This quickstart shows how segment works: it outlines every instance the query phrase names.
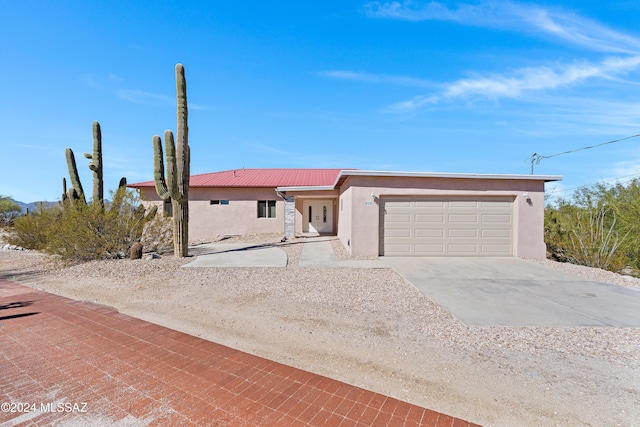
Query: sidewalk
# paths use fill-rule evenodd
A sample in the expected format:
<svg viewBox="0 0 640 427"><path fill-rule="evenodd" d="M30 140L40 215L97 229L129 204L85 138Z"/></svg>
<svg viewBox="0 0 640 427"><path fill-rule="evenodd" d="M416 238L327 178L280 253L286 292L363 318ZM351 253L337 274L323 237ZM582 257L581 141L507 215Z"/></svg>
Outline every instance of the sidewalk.
<svg viewBox="0 0 640 427"><path fill-rule="evenodd" d="M254 426L373 426L469 426L473 424L337 381L274 362L121 314L111 309L42 292L0 278L0 426L114 426L195 426L200 425Z"/></svg>

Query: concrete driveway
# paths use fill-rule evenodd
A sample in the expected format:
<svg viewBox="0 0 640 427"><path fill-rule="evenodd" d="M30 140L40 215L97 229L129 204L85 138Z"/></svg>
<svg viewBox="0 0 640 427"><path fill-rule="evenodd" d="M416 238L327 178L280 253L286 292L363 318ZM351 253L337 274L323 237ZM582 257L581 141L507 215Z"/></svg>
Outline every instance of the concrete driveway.
<svg viewBox="0 0 640 427"><path fill-rule="evenodd" d="M591 281L538 264L517 258L451 258L385 257L383 261L434 301L442 306L458 319L469 326L565 326L640 327L640 291L632 289Z"/></svg>

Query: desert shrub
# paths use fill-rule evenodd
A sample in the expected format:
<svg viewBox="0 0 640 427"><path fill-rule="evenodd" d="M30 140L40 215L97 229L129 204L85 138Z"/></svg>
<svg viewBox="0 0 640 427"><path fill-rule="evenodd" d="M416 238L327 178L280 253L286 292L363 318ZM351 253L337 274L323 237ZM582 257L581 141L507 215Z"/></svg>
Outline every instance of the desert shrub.
<svg viewBox="0 0 640 427"><path fill-rule="evenodd" d="M572 220L579 210L564 200L559 200L556 206L546 206L544 214L544 238L547 248L548 256L555 260L563 262L569 262L568 254L571 249L571 240L570 235L573 228L573 224Z"/></svg>
<svg viewBox="0 0 640 427"><path fill-rule="evenodd" d="M617 222L615 213L605 206L578 212L574 226L570 231L569 236L571 243L571 248L567 254L569 261L576 264L617 271L624 267L626 263L625 253L619 250L627 235L620 236L616 228Z"/></svg>
<svg viewBox="0 0 640 427"><path fill-rule="evenodd" d="M47 209L40 209L35 213L17 219L8 237L10 243L60 256L64 260L76 262L99 259L123 258L128 256L129 250L134 242L141 240L146 225L155 215L155 211L147 213L140 204L134 192L122 190L112 195L113 202L104 207L99 204L87 204L80 202L70 202Z"/></svg>
<svg viewBox="0 0 640 427"><path fill-rule="evenodd" d="M22 212L22 208L9 197L7 196L0 196L0 227L12 224L13 220Z"/></svg>
<svg viewBox="0 0 640 427"><path fill-rule="evenodd" d="M617 271L626 266L640 268L640 230L637 225L640 214L640 182L635 180L626 185L618 184L612 187L601 184L581 188L576 191L572 200L558 200L555 204L545 207L545 241L550 257L557 260Z"/></svg>
<svg viewBox="0 0 640 427"><path fill-rule="evenodd" d="M53 232L63 216L63 210L61 206L54 206L46 208L41 204L35 211L17 218L13 221L12 226L7 229L7 241L11 244L21 246L28 249L41 250L45 250L49 238L49 234Z"/></svg>

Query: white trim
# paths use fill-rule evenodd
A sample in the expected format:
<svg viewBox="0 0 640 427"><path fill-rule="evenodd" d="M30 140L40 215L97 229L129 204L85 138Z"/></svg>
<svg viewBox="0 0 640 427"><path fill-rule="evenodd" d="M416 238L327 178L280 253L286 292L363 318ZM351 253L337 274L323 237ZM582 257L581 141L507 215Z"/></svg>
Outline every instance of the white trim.
<svg viewBox="0 0 640 427"><path fill-rule="evenodd" d="M277 187L276 190L278 192L282 192L303 191L325 191L329 190L330 191L335 190L335 185L331 186L303 186L281 187Z"/></svg>
<svg viewBox="0 0 640 427"><path fill-rule="evenodd" d="M518 174L488 174L466 173L425 172L382 171L362 170L342 170L339 174L334 183L334 188L343 176L370 176L374 177L378 176L387 177L409 177L432 178L474 179L530 180L550 182L548 181L561 181L563 176L557 175L540 175Z"/></svg>
<svg viewBox="0 0 640 427"><path fill-rule="evenodd" d="M441 178L460 179L489 179L493 180L497 179L506 180L528 180L549 182L562 180L562 176L558 175L541 175L519 174L489 174L467 173L426 172L383 171L365 170L341 170L332 186L302 186L276 187L276 192L319 191L335 190L337 185L341 178L349 176L393 177Z"/></svg>

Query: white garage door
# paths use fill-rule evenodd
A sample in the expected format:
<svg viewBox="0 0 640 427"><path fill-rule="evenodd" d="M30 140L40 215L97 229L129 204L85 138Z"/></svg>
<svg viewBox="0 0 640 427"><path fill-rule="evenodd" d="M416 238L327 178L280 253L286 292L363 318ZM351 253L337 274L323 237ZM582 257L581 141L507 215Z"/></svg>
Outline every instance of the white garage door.
<svg viewBox="0 0 640 427"><path fill-rule="evenodd" d="M387 256L510 256L513 252L513 198L462 198L454 197L440 198L418 197L388 197L382 199L381 208L380 253Z"/></svg>

